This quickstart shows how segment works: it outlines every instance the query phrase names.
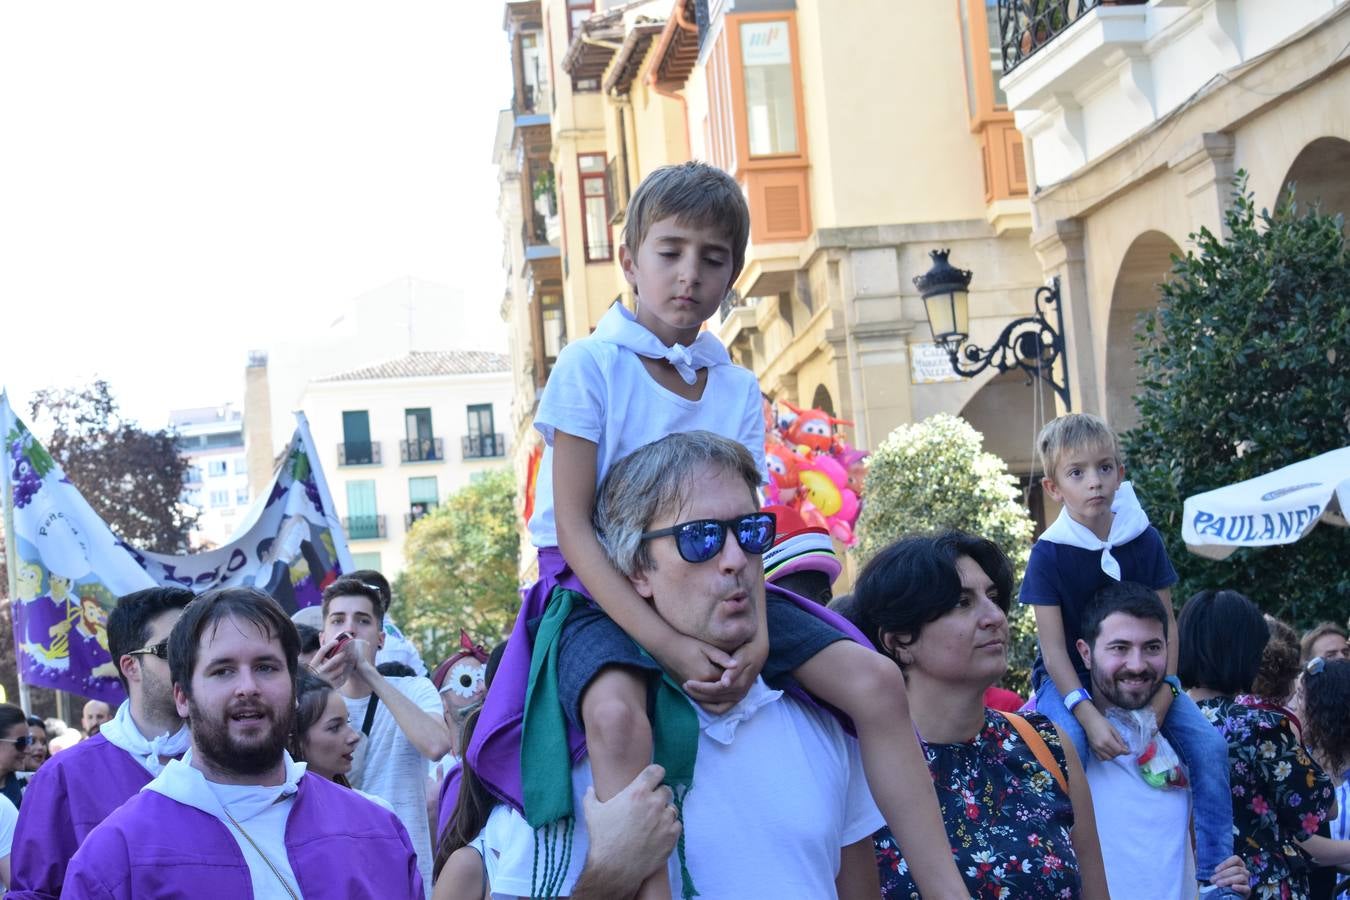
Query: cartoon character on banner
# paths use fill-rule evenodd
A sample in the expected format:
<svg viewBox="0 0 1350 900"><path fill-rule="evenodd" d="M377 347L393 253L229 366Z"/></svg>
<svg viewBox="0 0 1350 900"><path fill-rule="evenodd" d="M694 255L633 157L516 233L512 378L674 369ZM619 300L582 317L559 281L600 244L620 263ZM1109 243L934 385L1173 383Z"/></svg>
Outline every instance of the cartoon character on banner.
<svg viewBox="0 0 1350 900"><path fill-rule="evenodd" d="M485 682L486 666L489 656L488 649L472 640L466 631L460 630L460 649L441 663L433 673L432 680L441 695L445 719L450 728L458 755L458 736L465 718L481 704L486 691Z"/></svg>

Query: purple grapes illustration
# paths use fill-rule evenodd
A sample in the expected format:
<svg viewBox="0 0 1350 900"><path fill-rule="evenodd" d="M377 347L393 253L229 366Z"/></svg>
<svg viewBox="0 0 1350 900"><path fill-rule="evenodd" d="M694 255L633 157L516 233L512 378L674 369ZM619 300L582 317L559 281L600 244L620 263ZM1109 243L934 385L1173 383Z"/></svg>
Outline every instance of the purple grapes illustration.
<svg viewBox="0 0 1350 900"><path fill-rule="evenodd" d="M41 487L42 479L36 468L29 460L25 452L24 437L20 436L10 442L9 454L13 462L11 477L13 485L15 508L22 508L26 506Z"/></svg>

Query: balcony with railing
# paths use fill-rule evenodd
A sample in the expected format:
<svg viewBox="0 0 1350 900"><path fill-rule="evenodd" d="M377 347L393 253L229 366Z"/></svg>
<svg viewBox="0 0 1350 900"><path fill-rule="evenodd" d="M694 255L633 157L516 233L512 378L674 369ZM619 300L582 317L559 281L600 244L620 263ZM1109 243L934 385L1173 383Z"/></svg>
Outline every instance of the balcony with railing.
<svg viewBox="0 0 1350 900"><path fill-rule="evenodd" d="M434 437L400 441L400 456L401 462L407 463L441 461L445 460L442 438Z"/></svg>
<svg viewBox="0 0 1350 900"><path fill-rule="evenodd" d="M531 162L527 170L528 177L525 214L522 229L523 254L527 261L560 255L561 224L556 193L554 170L551 165Z"/></svg>
<svg viewBox="0 0 1350 900"><path fill-rule="evenodd" d="M386 519L384 515L368 515L366 516L349 516L343 518L343 526L349 540L372 540L387 538Z"/></svg>
<svg viewBox="0 0 1350 900"><path fill-rule="evenodd" d="M404 514L404 520L405 530L410 529L414 523L430 514L436 508L436 504L430 503L413 503L409 512Z"/></svg>
<svg viewBox="0 0 1350 900"><path fill-rule="evenodd" d="M379 442L367 441L363 442L341 442L337 444L338 460L338 466L359 466L378 465L382 464L381 446Z"/></svg>
<svg viewBox="0 0 1350 900"><path fill-rule="evenodd" d="M1004 74L1000 83L1023 138L1031 146L1039 185L1059 182L1103 152L1155 123L1175 86L1178 61L1167 63L1168 78L1161 80L1154 74L1154 55L1173 52L1155 38L1163 32L1182 34L1170 25L1197 12L1173 4L1162 10L1144 0L998 0L998 27Z"/></svg>
<svg viewBox="0 0 1350 900"><path fill-rule="evenodd" d="M462 444L463 460L493 458L505 456L506 446L504 434L498 434L467 435L462 438Z"/></svg>

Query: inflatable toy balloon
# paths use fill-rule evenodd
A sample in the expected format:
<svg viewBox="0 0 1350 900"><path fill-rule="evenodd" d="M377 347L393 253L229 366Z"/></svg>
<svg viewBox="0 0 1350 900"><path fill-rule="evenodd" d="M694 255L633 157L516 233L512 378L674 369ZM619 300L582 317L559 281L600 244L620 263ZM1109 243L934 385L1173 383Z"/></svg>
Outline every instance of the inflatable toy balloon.
<svg viewBox="0 0 1350 900"><path fill-rule="evenodd" d="M814 469L809 469L800 473L800 481L807 498L816 509L827 518L839 512L842 505L842 496L838 487L828 475Z"/></svg>
<svg viewBox="0 0 1350 900"><path fill-rule="evenodd" d="M786 441L792 445L804 445L814 452L823 453L830 451L835 442L834 427L841 424L852 425L852 421L837 419L818 409L803 410L784 402L796 414L796 418L785 432Z"/></svg>
<svg viewBox="0 0 1350 900"><path fill-rule="evenodd" d="M856 493L850 489L845 488L840 491L841 505L834 517L851 525L855 522L860 509L860 504Z"/></svg>

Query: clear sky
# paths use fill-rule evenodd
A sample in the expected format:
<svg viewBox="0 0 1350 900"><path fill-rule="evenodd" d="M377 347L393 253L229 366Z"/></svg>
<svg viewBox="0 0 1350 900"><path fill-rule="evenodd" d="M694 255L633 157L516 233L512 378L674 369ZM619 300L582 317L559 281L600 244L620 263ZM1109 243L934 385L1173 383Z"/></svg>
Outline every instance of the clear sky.
<svg viewBox="0 0 1350 900"><path fill-rule="evenodd" d="M22 417L32 390L105 377L128 413L150 428L165 425L168 409L240 400L247 350L267 347L315 322L328 322L342 302L406 275L451 286L465 296L467 329L446 338L446 347L505 350L505 331L496 315L505 286L492 143L498 110L510 104L511 87L502 0L240 0L213 4L181 0L65 0L0 5L0 379Z"/></svg>

